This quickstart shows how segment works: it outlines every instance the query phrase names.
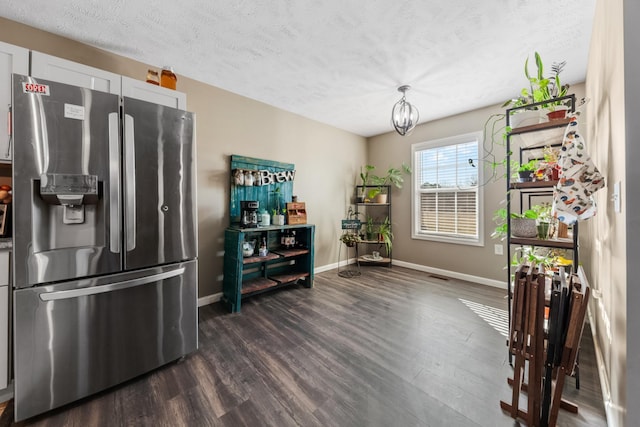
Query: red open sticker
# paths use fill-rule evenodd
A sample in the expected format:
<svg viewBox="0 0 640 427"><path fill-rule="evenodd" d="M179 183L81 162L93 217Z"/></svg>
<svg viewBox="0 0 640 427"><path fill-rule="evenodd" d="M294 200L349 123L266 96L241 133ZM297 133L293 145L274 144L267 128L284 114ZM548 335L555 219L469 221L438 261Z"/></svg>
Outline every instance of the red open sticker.
<svg viewBox="0 0 640 427"><path fill-rule="evenodd" d="M36 83L22 82L23 92L26 93L32 93L49 96L50 94L49 87L48 85L40 84Z"/></svg>

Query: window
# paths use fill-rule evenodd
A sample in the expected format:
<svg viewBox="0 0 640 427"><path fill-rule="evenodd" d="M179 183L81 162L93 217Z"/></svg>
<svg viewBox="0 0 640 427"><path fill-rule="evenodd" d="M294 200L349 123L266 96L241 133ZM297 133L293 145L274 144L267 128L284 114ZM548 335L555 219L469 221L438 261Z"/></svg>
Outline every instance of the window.
<svg viewBox="0 0 640 427"><path fill-rule="evenodd" d="M413 197L412 238L423 239L483 246L481 195L482 169L478 164L482 133L478 132L442 139L412 144L412 158L414 174L413 185Z"/></svg>

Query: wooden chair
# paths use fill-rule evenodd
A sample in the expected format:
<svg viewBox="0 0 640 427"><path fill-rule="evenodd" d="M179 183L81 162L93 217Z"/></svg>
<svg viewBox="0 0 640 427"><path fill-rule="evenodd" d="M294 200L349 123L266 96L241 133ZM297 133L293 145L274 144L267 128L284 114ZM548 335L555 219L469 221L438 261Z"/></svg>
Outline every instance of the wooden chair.
<svg viewBox="0 0 640 427"><path fill-rule="evenodd" d="M562 399L562 393L566 376L571 376L575 368L579 346L584 326L585 316L588 304L590 293L590 289L582 268L578 268L578 273L571 276L569 288L570 295L568 299L568 314L566 326L566 333L562 350L557 368L555 383L549 416L548 425L552 427L556 426L559 409L562 408L577 413L578 409L577 405L575 405Z"/></svg>
<svg viewBox="0 0 640 427"><path fill-rule="evenodd" d="M547 334L544 329L545 297L545 275L542 267L531 264L522 264L517 269L514 278L514 291L509 337L509 350L515 358L513 379L508 378L508 382L512 387L512 399L510 404L500 400L501 408L515 419L520 418L529 426L555 427L560 407L577 414L578 406L562 399L562 393L566 376L571 376L575 369L590 291L583 271L580 267L577 274L569 275L569 280L565 281L565 274L561 272L559 285L552 285L549 307L549 321ZM527 411L519 408L520 391L527 393ZM526 376L528 383L524 381Z"/></svg>
<svg viewBox="0 0 640 427"><path fill-rule="evenodd" d="M515 359L513 380L507 380L512 387L512 399L511 404L501 401L501 408L509 413L514 418L521 418L530 426L538 426L540 420L542 363L544 351L544 299L545 281L544 272L533 264L526 265L522 264L517 270L514 279L514 295L512 309L512 318L509 341L510 349ZM519 409L519 402L520 390L528 393L527 411ZM528 384L524 383L525 369L527 372Z"/></svg>

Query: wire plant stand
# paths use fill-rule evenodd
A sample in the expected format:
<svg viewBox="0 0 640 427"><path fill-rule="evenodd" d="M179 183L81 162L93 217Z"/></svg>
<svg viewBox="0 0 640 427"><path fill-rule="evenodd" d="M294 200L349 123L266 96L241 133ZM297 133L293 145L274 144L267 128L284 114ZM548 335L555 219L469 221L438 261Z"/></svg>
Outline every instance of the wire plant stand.
<svg viewBox="0 0 640 427"><path fill-rule="evenodd" d="M345 243L346 249L346 263L347 261L346 268L340 269L341 251L343 244L341 243L339 248L338 261L338 276L345 278L350 278L357 277L361 275L360 266L358 260L357 245L351 246L356 250L355 263L355 267L350 267L349 260L349 247Z"/></svg>

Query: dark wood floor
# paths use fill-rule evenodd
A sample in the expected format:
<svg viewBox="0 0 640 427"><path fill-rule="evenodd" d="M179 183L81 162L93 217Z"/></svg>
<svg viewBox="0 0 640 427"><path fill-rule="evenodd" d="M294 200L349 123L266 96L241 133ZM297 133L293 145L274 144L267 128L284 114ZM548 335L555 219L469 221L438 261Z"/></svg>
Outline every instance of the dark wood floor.
<svg viewBox="0 0 640 427"><path fill-rule="evenodd" d="M498 289L451 280L441 280L424 273L402 268L364 267L360 278L340 278L334 270L317 275L314 288L294 287L257 296L244 302L240 314L227 314L218 303L200 309L200 349L181 361L80 402L19 424L41 426L465 426L515 426L520 425L500 410L499 400L511 398L506 378L511 375L504 338L489 322L502 326L501 310L507 309L504 293ZM560 426L606 426L589 329L585 329L580 357L581 389L576 391L574 379L567 380L565 397L579 404L579 414L560 412ZM12 415L10 406L3 417L7 426Z"/></svg>

